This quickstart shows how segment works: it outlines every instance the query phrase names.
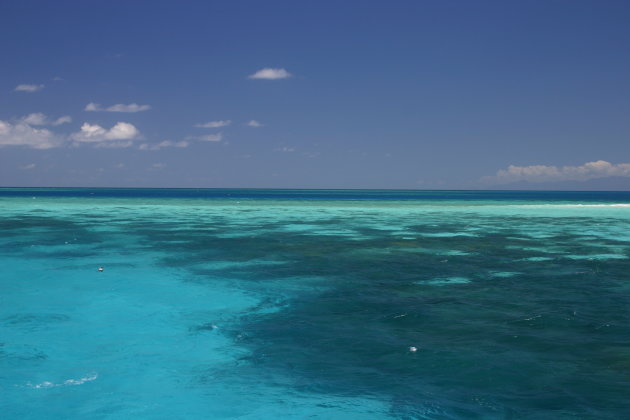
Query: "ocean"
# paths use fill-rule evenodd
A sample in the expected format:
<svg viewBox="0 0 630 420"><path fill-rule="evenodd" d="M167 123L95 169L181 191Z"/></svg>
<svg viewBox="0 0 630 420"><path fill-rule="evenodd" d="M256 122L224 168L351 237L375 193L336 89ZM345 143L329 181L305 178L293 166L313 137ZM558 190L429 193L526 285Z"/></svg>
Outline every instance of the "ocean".
<svg viewBox="0 0 630 420"><path fill-rule="evenodd" d="M486 419L630 419L630 192L271 190L0 188L0 417L6 419Z"/></svg>

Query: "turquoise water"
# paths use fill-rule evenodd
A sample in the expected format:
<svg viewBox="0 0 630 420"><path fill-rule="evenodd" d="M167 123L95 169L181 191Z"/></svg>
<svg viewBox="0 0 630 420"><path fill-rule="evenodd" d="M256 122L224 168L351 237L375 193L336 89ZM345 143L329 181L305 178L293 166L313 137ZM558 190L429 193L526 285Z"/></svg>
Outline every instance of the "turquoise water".
<svg viewBox="0 0 630 420"><path fill-rule="evenodd" d="M283 418L361 419L567 418L630 419L630 193L199 190L126 190L0 189L0 413L7 419L175 419L252 419Z"/></svg>

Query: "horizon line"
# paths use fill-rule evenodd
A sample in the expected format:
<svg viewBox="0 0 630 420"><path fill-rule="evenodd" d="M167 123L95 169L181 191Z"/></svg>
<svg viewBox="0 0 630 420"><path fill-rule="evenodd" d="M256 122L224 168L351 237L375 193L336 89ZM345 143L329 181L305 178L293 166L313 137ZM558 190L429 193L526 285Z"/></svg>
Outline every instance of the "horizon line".
<svg viewBox="0 0 630 420"><path fill-rule="evenodd" d="M630 188L625 190L578 190L572 189L568 190L552 189L447 189L423 189L401 188L323 188L295 187L291 188L283 187L115 187L111 186L103 187L55 186L31 186L27 187L21 186L0 186L0 189L104 189L136 189L155 190L159 189L180 190L282 190L287 191L296 190L319 191L436 191L454 191L452 192L463 191L492 192L581 192L585 193L592 192L630 192Z"/></svg>

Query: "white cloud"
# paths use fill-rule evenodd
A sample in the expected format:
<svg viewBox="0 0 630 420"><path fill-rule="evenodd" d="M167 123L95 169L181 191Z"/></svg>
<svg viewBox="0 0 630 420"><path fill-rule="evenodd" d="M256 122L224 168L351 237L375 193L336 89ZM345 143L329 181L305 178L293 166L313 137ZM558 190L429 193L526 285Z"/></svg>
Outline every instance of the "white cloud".
<svg viewBox="0 0 630 420"><path fill-rule="evenodd" d="M38 85L32 84L21 84L16 86L14 90L16 91L31 92L35 92L40 90L44 88L43 84Z"/></svg>
<svg viewBox="0 0 630 420"><path fill-rule="evenodd" d="M62 125L63 124L72 122L72 118L69 116L63 116L59 118L51 123L54 126Z"/></svg>
<svg viewBox="0 0 630 420"><path fill-rule="evenodd" d="M135 126L129 123L119 122L105 134L105 138L109 140L130 139L135 138L139 136L139 132Z"/></svg>
<svg viewBox="0 0 630 420"><path fill-rule="evenodd" d="M293 76L283 68L264 68L247 77L253 79L264 79L269 80L284 79Z"/></svg>
<svg viewBox="0 0 630 420"><path fill-rule="evenodd" d="M134 125L120 121L108 130L96 124L83 123L81 131L66 137L60 136L47 129L37 127L45 125L60 125L71 121L71 117L63 116L51 122L43 113L32 113L14 122L0 121L0 147L7 146L22 146L37 149L48 149L64 145L70 140L75 146L81 143L92 143L97 147L122 148L132 146L134 139L140 137L140 133Z"/></svg>
<svg viewBox="0 0 630 420"><path fill-rule="evenodd" d="M96 124L84 123L81 127L81 131L71 135L71 138L75 141L81 143L104 143L112 141L123 141L116 144L104 145L106 144L98 144L97 147L128 147L132 145L130 141L141 136L139 131L133 124L122 122L118 122L111 129L106 129Z"/></svg>
<svg viewBox="0 0 630 420"><path fill-rule="evenodd" d="M485 182L502 184L520 181L538 182L561 181L583 181L591 179L615 176L622 177L630 177L630 163L625 163L613 164L606 161L600 160L586 163L579 166L562 166L562 167L542 165L520 166L511 165L506 169L499 170L495 176L482 178Z"/></svg>
<svg viewBox="0 0 630 420"><path fill-rule="evenodd" d="M62 124L71 122L72 118L69 116L63 116L59 118L54 121L50 121L46 115L42 113L32 113L28 115L23 117L19 121L26 124L31 125L29 126L50 125L57 126Z"/></svg>
<svg viewBox="0 0 630 420"><path fill-rule="evenodd" d="M139 105L135 103L129 104L116 104L106 108L100 107L102 105L92 102L87 104L84 110L93 112L97 111L112 112L119 112L132 113L149 110L152 107L149 105Z"/></svg>
<svg viewBox="0 0 630 420"><path fill-rule="evenodd" d="M195 124L195 127L206 128L217 128L227 126L231 124L231 120L221 120L217 121L212 121L205 123Z"/></svg>
<svg viewBox="0 0 630 420"><path fill-rule="evenodd" d="M46 125L48 124L47 117L42 113L32 113L22 118L22 122L29 125Z"/></svg>
<svg viewBox="0 0 630 420"><path fill-rule="evenodd" d="M33 169L37 166L35 163L29 163L31 164L27 164L20 167L20 169L24 170L28 170Z"/></svg>
<svg viewBox="0 0 630 420"><path fill-rule="evenodd" d="M84 123L81 128L81 131L72 135L75 140L83 142L99 142L105 140L105 136L109 131L98 125L91 125L87 123Z"/></svg>
<svg viewBox="0 0 630 420"><path fill-rule="evenodd" d="M209 142L219 142L223 140L223 136L221 132L217 134L213 134L196 137L197 140Z"/></svg>
<svg viewBox="0 0 630 420"><path fill-rule="evenodd" d="M173 141L167 140L156 144L144 143L139 145L138 148L140 150L147 150L154 151L159 150L163 148L170 147L181 148L185 148L189 146L189 142L185 141Z"/></svg>
<svg viewBox="0 0 630 420"><path fill-rule="evenodd" d="M53 133L46 129L35 128L22 120L13 124L7 121L0 121L0 147L7 146L23 146L36 149L47 149L59 146L62 141Z"/></svg>
<svg viewBox="0 0 630 420"><path fill-rule="evenodd" d="M255 120L251 120L245 124L251 127L262 127L263 125L263 124Z"/></svg>

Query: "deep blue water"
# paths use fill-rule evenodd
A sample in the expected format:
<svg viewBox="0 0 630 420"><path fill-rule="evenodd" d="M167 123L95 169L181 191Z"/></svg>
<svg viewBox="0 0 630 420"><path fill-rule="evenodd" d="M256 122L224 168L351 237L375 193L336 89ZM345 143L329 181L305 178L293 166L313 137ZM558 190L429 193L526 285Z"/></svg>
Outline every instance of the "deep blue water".
<svg viewBox="0 0 630 420"><path fill-rule="evenodd" d="M231 199L278 199L297 200L306 199L329 200L395 200L446 201L450 200L461 201L491 200L496 201L538 201L621 202L630 204L630 191L621 192L615 191L521 191L445 190L308 190L286 189L173 189L107 188L0 188L0 197L30 197L34 195L42 197L129 198Z"/></svg>
<svg viewBox="0 0 630 420"><path fill-rule="evenodd" d="M305 190L0 189L0 413L8 419L163 419L370 418L429 419L613 419L630 418L630 192L375 191Z"/></svg>

